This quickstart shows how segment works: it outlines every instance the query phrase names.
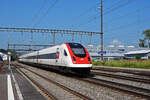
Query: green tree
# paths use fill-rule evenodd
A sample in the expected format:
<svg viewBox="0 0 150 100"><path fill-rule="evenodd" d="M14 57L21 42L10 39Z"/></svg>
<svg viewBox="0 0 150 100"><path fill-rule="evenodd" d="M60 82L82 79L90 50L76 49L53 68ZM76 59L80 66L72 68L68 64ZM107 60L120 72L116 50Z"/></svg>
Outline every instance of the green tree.
<svg viewBox="0 0 150 100"><path fill-rule="evenodd" d="M9 50L10 53L11 51L11 60L14 61L18 59L17 52L14 50Z"/></svg>
<svg viewBox="0 0 150 100"><path fill-rule="evenodd" d="M143 39L139 39L139 47L147 47L145 44L145 40Z"/></svg>
<svg viewBox="0 0 150 100"><path fill-rule="evenodd" d="M150 49L150 29L148 29L143 32L143 33L145 36L144 40L147 40L148 46Z"/></svg>
<svg viewBox="0 0 150 100"><path fill-rule="evenodd" d="M13 61L18 59L18 56L16 51L14 50L10 50L0 49L0 53L1 52L5 54L8 54L8 52L11 52L11 60L13 60Z"/></svg>

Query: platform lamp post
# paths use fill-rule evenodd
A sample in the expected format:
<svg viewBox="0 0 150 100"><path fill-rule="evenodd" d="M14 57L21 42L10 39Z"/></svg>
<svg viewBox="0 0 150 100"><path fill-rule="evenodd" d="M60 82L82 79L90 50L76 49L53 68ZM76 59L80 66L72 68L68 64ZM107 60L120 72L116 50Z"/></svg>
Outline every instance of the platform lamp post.
<svg viewBox="0 0 150 100"><path fill-rule="evenodd" d="M8 53L8 68L10 71L10 66L11 56L10 58L11 53L9 51Z"/></svg>
<svg viewBox="0 0 150 100"><path fill-rule="evenodd" d="M10 71L10 58L11 52L10 54L9 49L10 43L9 45L10 39L10 33L8 31L8 49L7 47L8 52L7 56L8 68Z"/></svg>

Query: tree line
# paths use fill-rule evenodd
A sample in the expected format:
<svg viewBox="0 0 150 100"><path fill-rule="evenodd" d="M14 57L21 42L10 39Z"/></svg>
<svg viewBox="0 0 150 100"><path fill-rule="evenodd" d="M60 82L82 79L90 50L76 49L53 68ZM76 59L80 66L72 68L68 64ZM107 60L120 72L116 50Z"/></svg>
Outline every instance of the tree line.
<svg viewBox="0 0 150 100"><path fill-rule="evenodd" d="M144 35L144 39L139 39L139 47L150 48L150 29L148 29L144 31L143 32L142 34Z"/></svg>
<svg viewBox="0 0 150 100"><path fill-rule="evenodd" d="M1 52L5 54L8 54L9 51L11 54L11 60L13 61L18 59L17 52L14 50L10 50L0 49L0 53Z"/></svg>

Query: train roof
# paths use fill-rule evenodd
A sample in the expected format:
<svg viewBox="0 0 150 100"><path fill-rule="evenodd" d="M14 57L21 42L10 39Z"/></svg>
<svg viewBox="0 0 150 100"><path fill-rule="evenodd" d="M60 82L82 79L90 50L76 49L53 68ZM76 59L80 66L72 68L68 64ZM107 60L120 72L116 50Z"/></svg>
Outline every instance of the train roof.
<svg viewBox="0 0 150 100"><path fill-rule="evenodd" d="M70 45L71 46L79 45L82 46L80 43L70 42L65 42L63 43L54 45L48 46L50 47L45 48L35 51L25 54L22 55L18 58L22 57L26 57L25 56L31 55L39 51L41 51L49 48L52 47L64 44L66 43Z"/></svg>

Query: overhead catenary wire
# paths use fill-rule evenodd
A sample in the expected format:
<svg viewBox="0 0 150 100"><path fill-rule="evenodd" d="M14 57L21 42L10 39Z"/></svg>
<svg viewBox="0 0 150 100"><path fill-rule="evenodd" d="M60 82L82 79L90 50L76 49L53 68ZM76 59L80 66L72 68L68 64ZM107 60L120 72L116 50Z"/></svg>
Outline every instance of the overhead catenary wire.
<svg viewBox="0 0 150 100"><path fill-rule="evenodd" d="M96 11L97 10L97 6L95 5L93 6L92 6L86 9L78 15L73 18L72 17L72 21L77 21L81 19L81 17L82 17L90 13L94 10ZM76 26L78 25L71 25L68 27L74 28L75 27L79 27L81 25ZM95 16L90 16L89 19L94 19L92 18L96 16L94 15ZM97 3L98 6L100 3Z"/></svg>
<svg viewBox="0 0 150 100"><path fill-rule="evenodd" d="M104 10L104 15L111 13L114 11L115 11L121 8L126 6L136 0L129 1L131 0L127 0L127 1L123 3L120 2L123 0L118 0L120 1L112 5L115 7L111 7ZM89 20L85 22L80 24L77 26L75 27L80 27L90 23L99 18L100 16L99 14L97 17L97 14L91 17L90 18ZM122 4L116 5L119 3L120 3ZM105 12L105 10L106 10L106 11Z"/></svg>
<svg viewBox="0 0 150 100"><path fill-rule="evenodd" d="M141 8L136 9L132 9L132 11L128 12L125 14L118 16L114 17L116 18L113 17L112 19L108 20L107 19L104 23L105 25L109 25L113 23L111 22L116 22L116 21L121 19L128 18L130 16L132 16L140 12L141 11L143 11L145 9L150 8L150 6L146 6ZM93 27L98 26L96 25L98 24L94 24L94 25L91 26ZM88 28L88 27L87 26L87 28Z"/></svg>
<svg viewBox="0 0 150 100"><path fill-rule="evenodd" d="M60 0L55 0L48 8L44 14L42 15L41 16L38 21L34 24L34 27L40 24L40 21L41 23L44 18L44 17L48 16L47 15L50 11L50 9L51 11L54 6L55 8L55 6L58 2Z"/></svg>
<svg viewBox="0 0 150 100"><path fill-rule="evenodd" d="M129 4L135 1L136 0L127 0L127 1L123 3L119 2L121 3L113 8L109 8L107 12L107 9L104 13L104 15L109 14L112 12L117 10L128 5ZM121 1L122 1L123 0L121 0Z"/></svg>
<svg viewBox="0 0 150 100"><path fill-rule="evenodd" d="M132 9L134 10L127 13L116 17L111 19L112 20L106 20L108 21L104 23L106 24L110 24L110 23L115 21L118 20L122 19L123 18L127 18L128 16L132 16L134 14L139 13L139 11L141 11L145 9L150 8L150 6L146 6L146 7L136 9Z"/></svg>
<svg viewBox="0 0 150 100"><path fill-rule="evenodd" d="M106 31L104 32L111 32L115 30L119 30L119 29L131 27L133 25L137 25L135 24L139 23L138 21L134 21L134 22L122 25L119 26L114 28L109 29ZM146 23L150 21L148 21L150 17L149 17L145 19L140 21L140 23L141 24L142 23Z"/></svg>
<svg viewBox="0 0 150 100"><path fill-rule="evenodd" d="M89 8L88 8L77 16L72 19L75 20L76 20L83 16L84 16L89 13L94 9L97 9L95 5L93 6ZM99 2L97 5L100 4Z"/></svg>
<svg viewBox="0 0 150 100"><path fill-rule="evenodd" d="M76 25L72 25L72 26L77 27L84 26L82 25L88 24L97 19L101 16L100 15L99 13L94 15L93 15L89 17L89 20L85 22L75 26ZM101 4L102 3L97 3L97 6ZM85 13L81 13L80 16L80 18L82 14L83 14ZM95 9L100 9L98 7ZM89 10L88 8L85 12ZM104 1L103 0L103 2L104 2ZM91 8L92 8L92 7L91 6ZM79 17L79 16L78 15L78 17Z"/></svg>
<svg viewBox="0 0 150 100"><path fill-rule="evenodd" d="M32 24L35 22L33 21L37 21L36 20L40 15L40 14L44 8L46 4L47 0L44 0L44 1L41 5L38 10L33 16L31 21L32 21L31 25ZM34 25L32 25L32 26L33 26Z"/></svg>

